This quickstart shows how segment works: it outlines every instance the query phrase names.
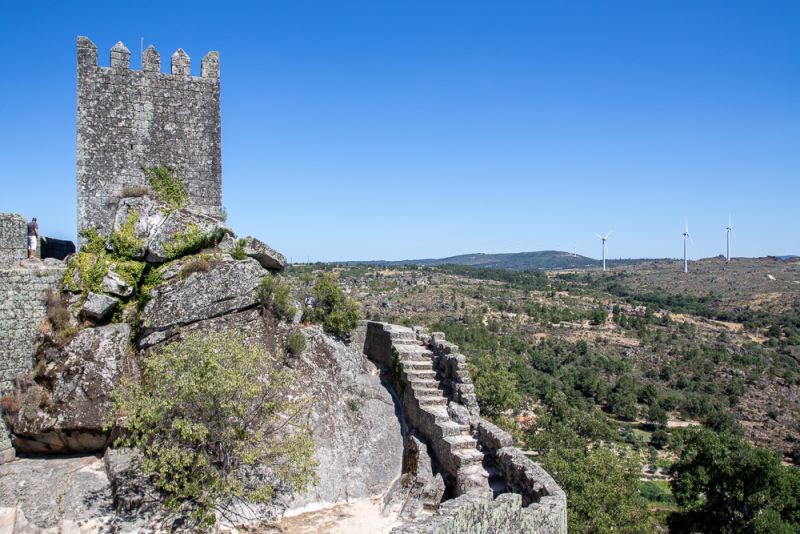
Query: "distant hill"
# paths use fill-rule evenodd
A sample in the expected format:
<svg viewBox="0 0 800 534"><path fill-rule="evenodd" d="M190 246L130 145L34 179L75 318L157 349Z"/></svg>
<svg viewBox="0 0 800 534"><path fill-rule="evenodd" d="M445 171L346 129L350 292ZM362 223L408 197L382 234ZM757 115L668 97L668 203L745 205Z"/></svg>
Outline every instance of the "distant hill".
<svg viewBox="0 0 800 534"><path fill-rule="evenodd" d="M398 265L413 264L421 266L435 266L447 264L467 265L477 267L517 270L557 270L598 268L602 267L602 261L583 256L561 251L538 251L534 252L495 254L486 254L478 253L461 255L438 259L419 259L395 261L389 261L383 260L338 262L348 264L389 265ZM607 267L621 266L644 262L663 261L650 259L634 259L620 260L606 260Z"/></svg>
<svg viewBox="0 0 800 534"><path fill-rule="evenodd" d="M783 260L800 257L796 255L785 255L783 256L776 256L779 258Z"/></svg>

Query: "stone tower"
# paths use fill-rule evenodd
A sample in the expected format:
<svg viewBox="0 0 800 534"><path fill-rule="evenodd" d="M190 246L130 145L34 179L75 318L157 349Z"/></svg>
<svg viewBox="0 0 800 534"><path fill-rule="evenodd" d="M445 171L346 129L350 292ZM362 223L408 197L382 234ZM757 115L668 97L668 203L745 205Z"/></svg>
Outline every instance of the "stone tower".
<svg viewBox="0 0 800 534"><path fill-rule="evenodd" d="M78 231L96 228L102 236L110 233L118 198L125 186L148 186L141 166L169 165L182 167L189 193L189 205L215 217L221 214L221 142L219 53L210 51L202 60L201 78L190 76L190 57L180 48L171 57L171 73L160 73L160 54L151 46L142 53L142 71L130 71L130 53L121 41L111 49L110 67L98 67L97 48L86 36L77 38L77 187ZM85 244L85 239L79 238L79 244Z"/></svg>

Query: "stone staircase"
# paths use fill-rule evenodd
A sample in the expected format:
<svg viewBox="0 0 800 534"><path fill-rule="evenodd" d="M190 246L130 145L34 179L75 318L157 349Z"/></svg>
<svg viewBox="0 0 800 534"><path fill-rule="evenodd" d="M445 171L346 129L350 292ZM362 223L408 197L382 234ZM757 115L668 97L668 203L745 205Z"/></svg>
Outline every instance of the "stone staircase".
<svg viewBox="0 0 800 534"><path fill-rule="evenodd" d="M390 333L391 342L399 358L403 386L401 394L408 421L421 432L434 451L443 468L456 478L456 493L460 495L475 491L482 491L503 486L502 475L491 467L484 468L485 453L479 450L476 431L462 415L460 423L454 420L447 406L453 403L451 389L447 386L445 374L439 363L439 359L431 348L430 337L419 329L415 331L409 328L392 325ZM469 413L463 408L462 414Z"/></svg>

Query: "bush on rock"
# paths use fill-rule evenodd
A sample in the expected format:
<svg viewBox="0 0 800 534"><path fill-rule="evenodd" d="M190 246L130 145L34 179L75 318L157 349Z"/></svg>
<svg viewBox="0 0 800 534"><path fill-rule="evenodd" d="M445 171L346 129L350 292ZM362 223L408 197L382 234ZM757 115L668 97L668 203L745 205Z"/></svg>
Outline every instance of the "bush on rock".
<svg viewBox="0 0 800 534"><path fill-rule="evenodd" d="M317 278L312 289L313 305L312 318L321 323L325 331L334 335L341 336L353 330L358 326L359 316L358 304L347 296L330 273L321 273Z"/></svg>
<svg viewBox="0 0 800 534"><path fill-rule="evenodd" d="M314 455L315 448L311 431L303 417L308 405L289 393L293 380L289 372L271 366L269 357L261 348L247 344L240 333L189 334L182 342L170 344L160 353L152 352L144 361L140 379L124 381L114 394L114 407L125 431L115 445L136 448L140 451L139 463L143 472L154 475L155 484L166 496L165 505L176 512L184 502L195 506L194 518L207 525L214 523L214 506L227 499L238 498L254 503L269 502L278 480L289 484L293 490L300 490L316 479ZM245 476L248 473L268 473L272 476Z"/></svg>

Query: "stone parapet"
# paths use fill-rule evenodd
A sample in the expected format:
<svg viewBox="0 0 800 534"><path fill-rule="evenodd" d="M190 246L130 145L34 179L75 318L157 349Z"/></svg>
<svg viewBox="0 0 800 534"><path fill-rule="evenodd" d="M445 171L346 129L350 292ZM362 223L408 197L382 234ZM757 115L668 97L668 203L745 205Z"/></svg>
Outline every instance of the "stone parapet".
<svg viewBox="0 0 800 534"><path fill-rule="evenodd" d="M567 534L565 506L562 511L563 517L559 516L548 506L536 505L524 506L520 495L512 493L505 493L493 498L491 492L482 494L468 494L443 502L433 515L393 528L391 534L478 534L482 533L501 534Z"/></svg>
<svg viewBox="0 0 800 534"><path fill-rule="evenodd" d="M27 257L27 221L23 215L8 213L0 213L0 269L18 265L19 262Z"/></svg>

